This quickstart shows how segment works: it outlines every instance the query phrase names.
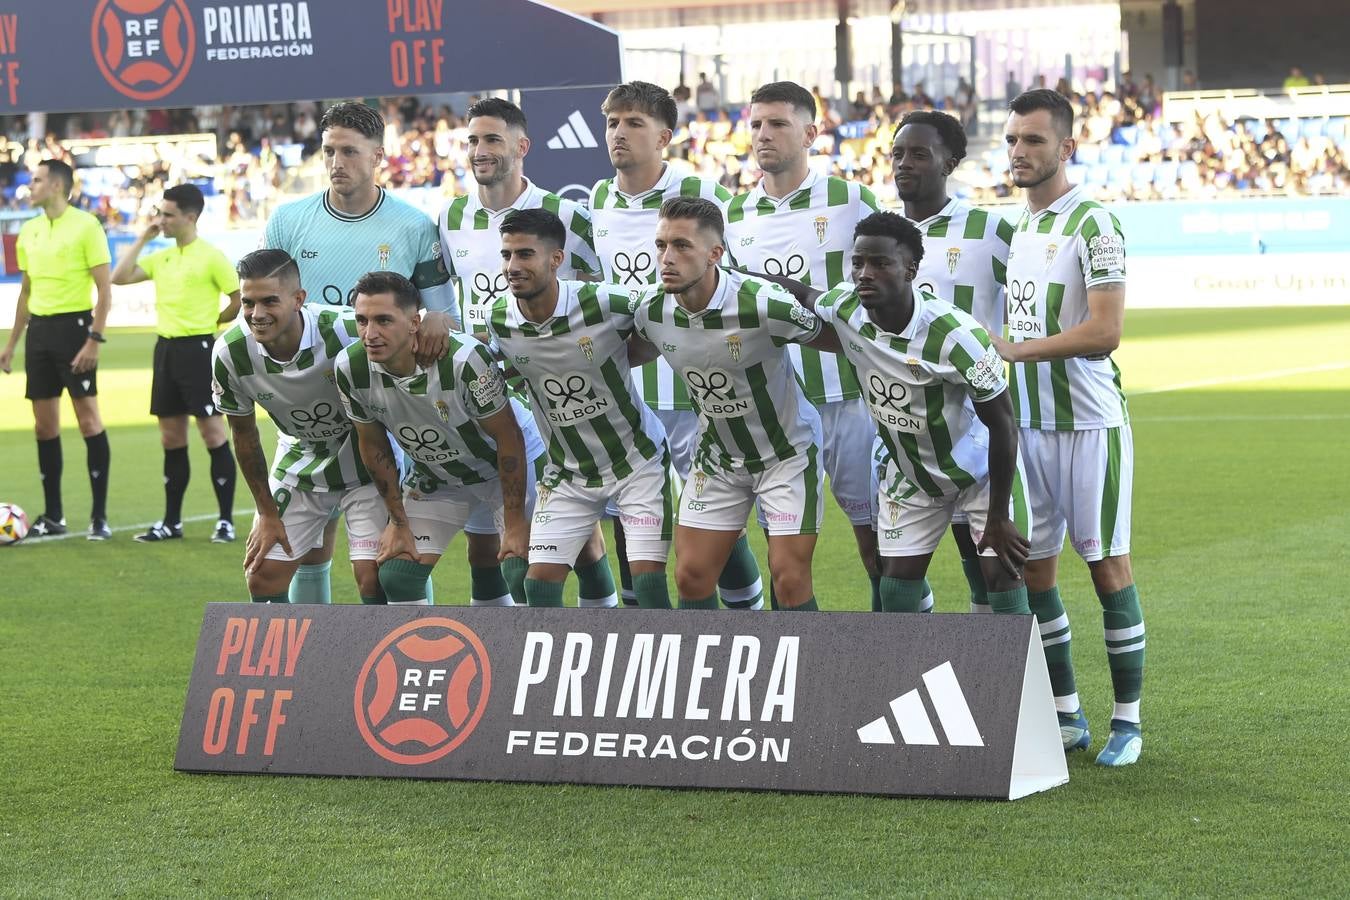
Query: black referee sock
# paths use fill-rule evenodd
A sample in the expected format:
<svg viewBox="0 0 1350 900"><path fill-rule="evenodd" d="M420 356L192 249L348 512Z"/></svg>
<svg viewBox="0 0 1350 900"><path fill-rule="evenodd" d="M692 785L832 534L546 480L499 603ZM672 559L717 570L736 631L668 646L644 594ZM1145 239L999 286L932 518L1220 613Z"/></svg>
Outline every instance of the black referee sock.
<svg viewBox="0 0 1350 900"><path fill-rule="evenodd" d="M87 450L87 464L93 501L91 512L91 519L107 520L106 507L110 461L110 446L106 430L85 439Z"/></svg>
<svg viewBox="0 0 1350 900"><path fill-rule="evenodd" d="M163 521L166 526L180 525L182 517L182 503L190 478L190 461L187 447L164 449L165 511Z"/></svg>
<svg viewBox="0 0 1350 900"><path fill-rule="evenodd" d="M228 441L210 450L210 473L219 511L219 519L232 523L232 513L236 484L236 463Z"/></svg>
<svg viewBox="0 0 1350 900"><path fill-rule="evenodd" d="M61 485L63 466L62 444L59 436L48 440L37 440L39 468L43 484L44 500L45 505L44 514L57 522L64 516Z"/></svg>

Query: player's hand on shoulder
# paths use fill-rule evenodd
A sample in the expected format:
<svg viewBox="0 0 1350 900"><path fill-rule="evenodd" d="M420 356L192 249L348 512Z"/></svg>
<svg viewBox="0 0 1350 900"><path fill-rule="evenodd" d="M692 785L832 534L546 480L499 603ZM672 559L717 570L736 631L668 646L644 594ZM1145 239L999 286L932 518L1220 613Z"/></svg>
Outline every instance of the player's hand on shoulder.
<svg viewBox="0 0 1350 900"><path fill-rule="evenodd" d="M449 337L453 324L451 316L444 312L428 311L422 319L415 340L414 347L416 362L423 367L430 366L445 356L449 348Z"/></svg>
<svg viewBox="0 0 1350 900"><path fill-rule="evenodd" d="M1017 356L1016 345L995 334L989 334L990 340L993 346L1001 358L1006 362L1012 363L1018 361Z"/></svg>

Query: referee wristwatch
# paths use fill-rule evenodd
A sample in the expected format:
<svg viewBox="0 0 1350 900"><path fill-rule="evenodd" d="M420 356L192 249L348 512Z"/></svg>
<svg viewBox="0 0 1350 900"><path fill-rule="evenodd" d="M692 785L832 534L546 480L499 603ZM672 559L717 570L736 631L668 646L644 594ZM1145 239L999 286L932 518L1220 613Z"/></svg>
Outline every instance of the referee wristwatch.
<svg viewBox="0 0 1350 900"><path fill-rule="evenodd" d="M106 339L102 332L91 329L88 334L88 338L100 344L106 343Z"/></svg>

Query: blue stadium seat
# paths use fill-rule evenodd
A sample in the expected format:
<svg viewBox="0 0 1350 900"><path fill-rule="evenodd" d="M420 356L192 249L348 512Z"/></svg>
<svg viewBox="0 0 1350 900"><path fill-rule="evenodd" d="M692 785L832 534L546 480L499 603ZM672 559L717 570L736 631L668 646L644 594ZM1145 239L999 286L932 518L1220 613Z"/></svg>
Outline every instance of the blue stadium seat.
<svg viewBox="0 0 1350 900"><path fill-rule="evenodd" d="M1075 160L1079 163L1086 165L1092 165L1101 161L1101 146L1092 144L1080 144L1077 148L1075 156Z"/></svg>
<svg viewBox="0 0 1350 900"><path fill-rule="evenodd" d="M1088 168L1088 183L1095 184L1105 184L1108 182L1110 167L1102 164L1096 164Z"/></svg>
<svg viewBox="0 0 1350 900"><path fill-rule="evenodd" d="M1138 136L1138 130L1137 126L1122 126L1116 129L1113 135L1113 143L1129 147L1133 147L1137 144Z"/></svg>
<svg viewBox="0 0 1350 900"><path fill-rule="evenodd" d="M1145 162L1133 164L1132 173L1132 180L1135 185L1141 187L1145 187L1154 182L1155 175L1153 163Z"/></svg>
<svg viewBox="0 0 1350 900"><path fill-rule="evenodd" d="M1161 187L1175 183L1180 169L1180 164L1174 161L1165 161L1154 166L1154 183Z"/></svg>
<svg viewBox="0 0 1350 900"><path fill-rule="evenodd" d="M1128 148L1122 145L1110 144L1102 147L1102 162L1111 165L1116 165L1124 163L1127 157Z"/></svg>
<svg viewBox="0 0 1350 900"><path fill-rule="evenodd" d="M1328 118L1325 127L1325 135L1335 143L1340 144L1344 143L1346 136L1345 117L1338 116Z"/></svg>
<svg viewBox="0 0 1350 900"><path fill-rule="evenodd" d="M1079 163L1071 163L1066 166L1066 175L1070 184L1080 185L1086 183L1089 177L1090 167Z"/></svg>
<svg viewBox="0 0 1350 900"><path fill-rule="evenodd" d="M1301 119L1300 135L1305 138L1313 139L1322 137L1324 133L1326 125L1326 119L1319 117Z"/></svg>
<svg viewBox="0 0 1350 900"><path fill-rule="evenodd" d="M1124 185L1129 183L1131 179L1132 165L1124 164L1119 164L1108 167L1108 183L1112 185Z"/></svg>

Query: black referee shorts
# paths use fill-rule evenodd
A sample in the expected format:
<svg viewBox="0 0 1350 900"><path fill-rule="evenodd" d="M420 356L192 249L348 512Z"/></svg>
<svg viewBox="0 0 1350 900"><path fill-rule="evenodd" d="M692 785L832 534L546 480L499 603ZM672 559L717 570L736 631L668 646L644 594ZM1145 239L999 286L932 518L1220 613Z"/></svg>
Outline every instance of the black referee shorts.
<svg viewBox="0 0 1350 900"><path fill-rule="evenodd" d="M58 398L67 389L73 399L97 395L97 369L82 373L75 373L71 367L72 361L87 341L93 320L93 310L88 311L47 315L31 315L25 338L25 369L27 380L25 397L30 400Z"/></svg>
<svg viewBox="0 0 1350 900"><path fill-rule="evenodd" d="M159 337L154 349L152 391L150 413L157 417L190 415L200 417L220 414L214 405L211 376L213 335L206 334L173 338Z"/></svg>

